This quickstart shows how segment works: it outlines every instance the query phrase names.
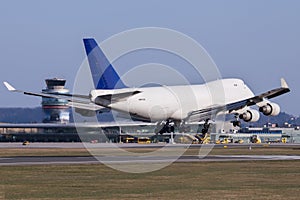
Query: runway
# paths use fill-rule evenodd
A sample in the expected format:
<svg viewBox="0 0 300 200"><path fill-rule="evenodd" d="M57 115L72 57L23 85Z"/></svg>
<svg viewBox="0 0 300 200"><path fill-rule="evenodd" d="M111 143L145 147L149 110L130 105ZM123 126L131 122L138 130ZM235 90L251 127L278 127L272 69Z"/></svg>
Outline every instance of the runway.
<svg viewBox="0 0 300 200"><path fill-rule="evenodd" d="M97 158L90 156L75 157L71 156L70 157L66 156L61 157L49 156L40 157L38 156L29 156L27 157L14 157L0 158L0 166L30 165L49 165L56 164L54 165L65 164L100 164L103 162L107 164L112 164L145 163L160 163L169 162L175 159L175 157L170 156L150 157L152 156L144 157L146 156L140 157L120 156L102 157L97 159ZM192 156L187 155L179 157L175 162L218 162L241 161L268 160L300 160L300 156L296 156L270 155L234 155L218 155L202 157L192 155Z"/></svg>

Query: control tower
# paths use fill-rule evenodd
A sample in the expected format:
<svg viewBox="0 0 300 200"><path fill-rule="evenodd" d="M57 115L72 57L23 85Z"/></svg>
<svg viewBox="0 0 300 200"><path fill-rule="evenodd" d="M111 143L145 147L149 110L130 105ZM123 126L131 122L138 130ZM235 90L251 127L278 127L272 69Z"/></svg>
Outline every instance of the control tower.
<svg viewBox="0 0 300 200"><path fill-rule="evenodd" d="M47 98L42 97L42 107L46 115L43 121L45 123L68 123L70 116L69 118L70 113L68 103L68 101L63 99ZM68 94L69 90L64 88L66 80L64 79L52 78L54 79L46 79L45 81L47 86L45 90L44 88L41 92L46 94L49 93L54 94L52 93L63 94Z"/></svg>

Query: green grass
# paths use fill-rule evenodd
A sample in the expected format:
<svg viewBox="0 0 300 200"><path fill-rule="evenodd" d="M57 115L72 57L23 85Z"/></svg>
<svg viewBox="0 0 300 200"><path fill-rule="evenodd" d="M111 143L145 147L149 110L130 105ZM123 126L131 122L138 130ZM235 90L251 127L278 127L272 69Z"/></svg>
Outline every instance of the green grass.
<svg viewBox="0 0 300 200"><path fill-rule="evenodd" d="M223 148L216 148L212 150L209 154L212 155L300 155L300 148L287 147L283 148L273 147L264 146L266 147L261 146L263 147L252 147L250 151L248 148L232 148L230 147L222 149Z"/></svg>
<svg viewBox="0 0 300 200"><path fill-rule="evenodd" d="M82 148L75 149L49 148L6 148L8 149L1 148L0 151L0 157L6 157L25 156L89 156L90 154L86 149Z"/></svg>
<svg viewBox="0 0 300 200"><path fill-rule="evenodd" d="M100 164L66 165L44 165L22 166L4 166L0 167L0 199L97 199L216 199L300 199L300 160L294 161L254 161L232 162L210 162L188 163L175 163L161 170L149 173L139 174L130 174L117 171ZM88 151L84 149L42 149L23 148L19 149L1 149L0 153L0 157L23 156L86 156L90 155ZM246 148L218 148L211 151L209 155L300 155L300 149L291 147L283 148L266 147L254 147L250 150ZM200 149L196 148L191 148L185 153L191 155L197 155ZM147 152L155 150L153 149L132 149L131 147L130 151L137 152Z"/></svg>
<svg viewBox="0 0 300 200"><path fill-rule="evenodd" d="M21 166L10 166L0 167L0 199L34 199L143 199L250 199L299 199L300 193L300 161L248 161L246 162L227 162L175 163L161 170L149 173L141 174L130 174L117 171L100 164L88 165L73 165Z"/></svg>

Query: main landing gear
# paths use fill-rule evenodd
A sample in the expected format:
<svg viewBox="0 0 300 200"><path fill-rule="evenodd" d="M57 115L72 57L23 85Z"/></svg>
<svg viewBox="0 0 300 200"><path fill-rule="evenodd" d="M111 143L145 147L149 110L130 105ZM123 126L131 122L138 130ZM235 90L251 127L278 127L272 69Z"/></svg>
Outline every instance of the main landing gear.
<svg viewBox="0 0 300 200"><path fill-rule="evenodd" d="M157 124L157 126L155 130L156 135L157 134L159 133L161 134L165 133L169 133L173 132L174 134L175 128L175 122L172 120L168 119L168 120L163 121Z"/></svg>
<svg viewBox="0 0 300 200"><path fill-rule="evenodd" d="M159 134L175 132L175 128L177 127L179 132L182 133L186 133L190 131L190 127L188 126L183 122L177 122L173 120L169 119L167 120L161 121L161 122L157 124L157 126L155 130L155 133L158 134L159 132ZM209 132L210 126L210 124L209 119L206 119L204 125L203 123L203 127L199 126L198 132L201 132L203 136L204 135Z"/></svg>
<svg viewBox="0 0 300 200"><path fill-rule="evenodd" d="M207 132L208 133L210 125L209 120L210 119L206 119L204 124L203 125L202 131L201 131L204 136Z"/></svg>
<svg viewBox="0 0 300 200"><path fill-rule="evenodd" d="M209 119L206 119L204 125L203 123L203 128L200 124L197 131L198 133L202 133L201 134L197 134L196 137L199 140L200 144L206 143L208 138L210 138L210 133L209 135L210 130L209 132L210 126Z"/></svg>
<svg viewBox="0 0 300 200"><path fill-rule="evenodd" d="M231 123L232 123L234 127L241 127L241 121L239 121L239 116L237 115L235 115L235 120L231 121Z"/></svg>
<svg viewBox="0 0 300 200"><path fill-rule="evenodd" d="M190 127L185 124L184 121L176 121L169 119L168 120L160 121L162 122L158 123L156 128L155 131L156 134L171 133L173 132L174 134L176 127L178 130L178 132L183 133L189 132L190 131Z"/></svg>

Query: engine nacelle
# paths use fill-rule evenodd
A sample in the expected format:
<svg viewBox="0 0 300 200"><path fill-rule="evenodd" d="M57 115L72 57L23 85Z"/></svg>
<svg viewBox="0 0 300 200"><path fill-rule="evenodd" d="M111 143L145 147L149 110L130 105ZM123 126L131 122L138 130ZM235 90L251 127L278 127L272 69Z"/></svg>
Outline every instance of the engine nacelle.
<svg viewBox="0 0 300 200"><path fill-rule="evenodd" d="M254 110L250 109L252 110L247 110L247 111L239 115L239 118L244 120L246 122L254 122L258 121L260 117L260 113L256 110Z"/></svg>
<svg viewBox="0 0 300 200"><path fill-rule="evenodd" d="M267 104L259 108L259 111L263 113L264 115L269 116L277 116L280 112L280 106L278 104L274 103L267 103Z"/></svg>

